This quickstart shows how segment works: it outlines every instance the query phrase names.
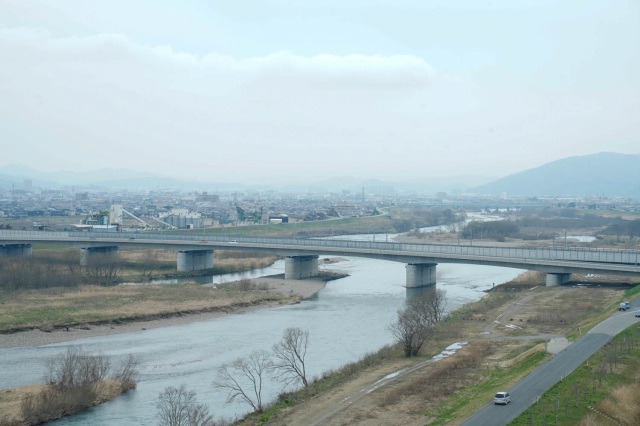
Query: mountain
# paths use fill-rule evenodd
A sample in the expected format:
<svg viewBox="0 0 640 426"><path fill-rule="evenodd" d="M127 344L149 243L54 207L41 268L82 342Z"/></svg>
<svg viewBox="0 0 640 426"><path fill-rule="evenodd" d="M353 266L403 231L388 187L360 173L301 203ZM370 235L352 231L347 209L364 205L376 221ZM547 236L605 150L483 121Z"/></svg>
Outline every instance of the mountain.
<svg viewBox="0 0 640 426"><path fill-rule="evenodd" d="M471 192L479 194L497 195L505 193L510 196L607 196L640 197L640 155L631 155L606 152L596 154L564 158L544 165L507 176L487 184L473 188Z"/></svg>
<svg viewBox="0 0 640 426"><path fill-rule="evenodd" d="M469 189L473 184L489 182L490 178L483 176L460 175L456 176L427 178L416 180L396 181L373 179L364 179L346 176L329 178L311 183L298 183L293 181L278 185L261 183L245 184L234 182L210 182L201 180L181 179L143 173L125 169L106 169L84 172L70 172L66 171L50 172L41 172L22 165L13 164L0 167L0 189L23 189L26 181L31 181L33 188L60 189L74 187L78 191L89 189L104 190L124 190L145 189L149 190L170 188L187 191L198 191L269 190L278 189L283 191L301 193L309 191L321 192L326 191L349 191L357 194L364 188L366 195L388 195L398 192L434 193L442 191L459 193Z"/></svg>
<svg viewBox="0 0 640 426"><path fill-rule="evenodd" d="M83 172L71 172L67 171L49 172L44 172L32 169L20 164L11 164L0 167L0 181L3 187L14 185L21 188L25 180L30 180L34 187L57 189L64 186L73 186L84 187L98 185L102 181L107 181L115 178L123 180L133 180L147 177L150 175L123 169L104 169L95 171Z"/></svg>
<svg viewBox="0 0 640 426"><path fill-rule="evenodd" d="M457 176L435 177L412 180L393 180L365 179L348 176L327 178L323 180L305 184L293 184L283 185L281 189L289 192L322 191L340 191L347 190L353 193L359 193L364 189L367 195L390 195L394 193L409 192L427 194L434 194L441 191L456 193L464 192L479 182L489 182L492 178L476 175L455 175Z"/></svg>
<svg viewBox="0 0 640 426"><path fill-rule="evenodd" d="M211 190L215 188L224 189L242 187L244 186L231 183L213 183L160 176L124 169L103 169L94 171L80 172L59 171L55 172L44 172L36 170L17 164L13 164L0 167L0 188L9 189L13 186L17 189L23 188L25 180L30 180L34 188L59 189L73 187L77 190L92 189L146 189L169 188L184 190Z"/></svg>

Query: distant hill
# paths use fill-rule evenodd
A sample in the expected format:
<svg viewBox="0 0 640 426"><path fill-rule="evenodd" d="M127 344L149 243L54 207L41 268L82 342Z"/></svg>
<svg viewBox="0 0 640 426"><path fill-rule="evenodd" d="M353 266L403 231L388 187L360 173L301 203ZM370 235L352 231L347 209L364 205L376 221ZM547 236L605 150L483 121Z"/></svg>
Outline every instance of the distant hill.
<svg viewBox="0 0 640 426"><path fill-rule="evenodd" d="M150 189L169 188L183 190L206 190L236 188L245 186L232 183L214 183L160 176L124 169L105 169L93 171L81 172L58 171L54 172L41 172L16 163L0 167L0 188L9 189L13 187L17 189L23 188L25 180L30 180L34 188L59 189L74 187L78 190L94 189L98 190L111 189Z"/></svg>
<svg viewBox="0 0 640 426"><path fill-rule="evenodd" d="M611 196L640 197L640 155L632 155L605 152L591 155L570 157L552 162L539 167L516 173L472 189L473 193L496 195L505 193L509 196Z"/></svg>
<svg viewBox="0 0 640 426"><path fill-rule="evenodd" d="M49 189L69 189L73 186L76 191L88 190L141 189L151 190L158 189L174 189L192 191L270 190L277 189L290 192L325 191L341 191L346 190L358 194L364 187L366 195L388 195L398 192L434 193L444 191L457 193L464 192L474 184L487 182L492 180L486 176L470 175L462 175L401 181L388 181L376 179L365 179L347 176L328 178L324 180L308 183L298 183L294 180L280 185L255 183L251 184L232 182L214 182L202 180L184 179L155 175L124 169L106 169L83 172L58 171L54 172L43 172L17 164L0 166L0 189L22 189L26 180L30 181L34 188Z"/></svg>
<svg viewBox="0 0 640 426"><path fill-rule="evenodd" d="M457 176L438 177L410 180L395 180L363 179L350 176L334 177L323 180L305 184L288 184L281 187L284 190L292 192L317 191L337 191L348 190L354 193L360 193L364 187L366 195L390 195L394 193L411 192L426 194L434 194L440 191L459 193L463 192L479 182L488 182L492 179L485 176L473 175L455 175Z"/></svg>

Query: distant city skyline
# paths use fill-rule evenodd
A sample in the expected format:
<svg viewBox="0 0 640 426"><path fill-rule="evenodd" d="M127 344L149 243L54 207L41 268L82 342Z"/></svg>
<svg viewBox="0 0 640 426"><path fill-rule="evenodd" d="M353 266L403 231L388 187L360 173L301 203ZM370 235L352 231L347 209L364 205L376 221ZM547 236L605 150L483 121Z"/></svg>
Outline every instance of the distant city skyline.
<svg viewBox="0 0 640 426"><path fill-rule="evenodd" d="M285 181L310 182L340 176L399 181L462 175L474 175L498 178L567 157L606 152L640 154L640 54L640 3L620 0L487 2L467 1L407 1L399 4L382 1L287 2L283 0L234 2L196 0L186 3L117 0L104 2L25 0L21 2L0 0L0 127L3 145L0 167L18 163L40 171L84 171L119 168L175 178L228 182L280 184Z"/></svg>

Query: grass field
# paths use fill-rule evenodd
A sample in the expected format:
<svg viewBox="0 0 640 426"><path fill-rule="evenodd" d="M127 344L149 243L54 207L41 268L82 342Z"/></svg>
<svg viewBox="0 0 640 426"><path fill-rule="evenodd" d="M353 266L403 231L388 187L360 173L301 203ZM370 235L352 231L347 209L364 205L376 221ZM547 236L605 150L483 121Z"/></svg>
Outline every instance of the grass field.
<svg viewBox="0 0 640 426"><path fill-rule="evenodd" d="M539 425L543 424L572 425L614 425L618 424L635 425L640 424L640 326L635 324L616 336L612 341L591 357L572 373L541 396L540 400L512 422L509 425Z"/></svg>
<svg viewBox="0 0 640 426"><path fill-rule="evenodd" d="M287 301L287 297L271 292L255 290L218 289L191 284L169 284L163 285L111 286L82 286L78 288L62 288L8 292L0 293L0 333L4 333L37 328L46 331L60 327L110 322L123 322L169 316L179 313L183 314L219 310L223 311L236 307L252 306L261 303Z"/></svg>

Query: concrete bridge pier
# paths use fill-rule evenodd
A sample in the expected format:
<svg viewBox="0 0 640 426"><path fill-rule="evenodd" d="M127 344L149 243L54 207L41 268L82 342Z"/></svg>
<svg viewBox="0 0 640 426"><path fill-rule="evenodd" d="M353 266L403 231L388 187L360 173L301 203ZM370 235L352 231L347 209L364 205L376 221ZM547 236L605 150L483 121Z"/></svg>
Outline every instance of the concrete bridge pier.
<svg viewBox="0 0 640 426"><path fill-rule="evenodd" d="M436 264L418 264L420 263L412 264L411 263L406 265L406 287L411 288L427 286L436 284Z"/></svg>
<svg viewBox="0 0 640 426"><path fill-rule="evenodd" d="M214 263L214 250L190 250L188 251L181 251L177 252L177 271L192 271L208 269L213 267Z"/></svg>
<svg viewBox="0 0 640 426"><path fill-rule="evenodd" d="M546 286L556 286L564 284L570 281L572 273L547 273L546 276Z"/></svg>
<svg viewBox="0 0 640 426"><path fill-rule="evenodd" d="M80 262L81 266L88 266L98 261L103 261L108 262L117 260L119 257L119 246L104 246L102 247L95 247L81 248L80 258Z"/></svg>
<svg viewBox="0 0 640 426"><path fill-rule="evenodd" d="M11 256L32 256L32 244L7 244L5 245L0 245L0 255Z"/></svg>
<svg viewBox="0 0 640 426"><path fill-rule="evenodd" d="M285 279L303 279L318 275L318 255L312 255L310 256L293 256L285 258Z"/></svg>

